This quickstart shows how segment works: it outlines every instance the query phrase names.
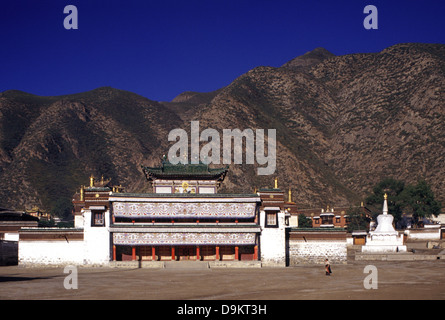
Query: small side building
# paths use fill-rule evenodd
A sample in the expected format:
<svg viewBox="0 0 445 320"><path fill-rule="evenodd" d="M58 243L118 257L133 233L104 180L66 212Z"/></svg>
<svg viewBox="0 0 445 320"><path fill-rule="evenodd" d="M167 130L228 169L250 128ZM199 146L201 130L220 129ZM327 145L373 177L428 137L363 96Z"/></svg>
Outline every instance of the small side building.
<svg viewBox="0 0 445 320"><path fill-rule="evenodd" d="M328 206L325 208L320 208L298 209L295 214L297 215L302 214L311 219L313 228L346 228L350 221L348 214L348 209L358 209L362 211L364 215L370 217L371 213L369 209L365 207L362 202L361 206L343 207L345 206L334 207Z"/></svg>

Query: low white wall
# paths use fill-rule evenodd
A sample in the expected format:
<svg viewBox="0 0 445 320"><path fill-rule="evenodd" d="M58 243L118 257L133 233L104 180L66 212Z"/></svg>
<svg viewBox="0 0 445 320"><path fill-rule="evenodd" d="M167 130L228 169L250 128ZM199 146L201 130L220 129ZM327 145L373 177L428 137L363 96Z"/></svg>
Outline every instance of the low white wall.
<svg viewBox="0 0 445 320"><path fill-rule="evenodd" d="M347 259L347 241L323 240L311 240L307 241L297 240L289 240L289 265L304 264L324 264L326 258L329 259L330 263L346 263Z"/></svg>
<svg viewBox="0 0 445 320"><path fill-rule="evenodd" d="M440 240L441 236L441 232L440 225L433 227L428 227L421 229L409 229L405 230L405 233L408 237L408 239L415 240Z"/></svg>
<svg viewBox="0 0 445 320"><path fill-rule="evenodd" d="M41 265L55 265L78 264L83 264L84 250L84 241L75 241L71 240L68 242L64 240L62 241L54 241L50 240L46 241L28 241L20 240L18 248L18 259L20 265L34 264Z"/></svg>

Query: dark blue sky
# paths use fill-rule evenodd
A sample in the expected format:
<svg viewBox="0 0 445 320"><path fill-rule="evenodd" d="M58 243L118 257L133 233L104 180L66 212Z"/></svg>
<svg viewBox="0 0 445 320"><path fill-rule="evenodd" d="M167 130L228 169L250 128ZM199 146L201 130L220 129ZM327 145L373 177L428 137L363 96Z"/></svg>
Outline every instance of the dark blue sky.
<svg viewBox="0 0 445 320"><path fill-rule="evenodd" d="M70 0L38 1L13 0L0 2L0 90L17 89L39 95L61 95L91 90L105 85L134 92L153 100L168 101L183 91L212 91L229 84L237 77L255 67L263 65L278 67L293 58L320 46L338 55L361 52L376 52L395 44L405 42L445 43L445 3L440 0L390 0L314 1L212 0L102 1L94 0L82 1ZM363 27L364 7L370 3L378 8L378 30L367 30ZM65 5L75 5L78 10L78 30L66 30L63 25Z"/></svg>

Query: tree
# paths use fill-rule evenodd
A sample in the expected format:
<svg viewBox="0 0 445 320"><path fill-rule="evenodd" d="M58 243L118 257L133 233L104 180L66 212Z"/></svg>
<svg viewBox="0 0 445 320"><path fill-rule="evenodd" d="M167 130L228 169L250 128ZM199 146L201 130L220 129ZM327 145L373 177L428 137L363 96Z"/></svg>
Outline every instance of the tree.
<svg viewBox="0 0 445 320"><path fill-rule="evenodd" d="M58 198L55 202L50 212L52 216L56 216L61 218L62 219L68 219L72 216L73 207L72 203L69 199L65 198Z"/></svg>
<svg viewBox="0 0 445 320"><path fill-rule="evenodd" d="M347 211L347 213L349 221L347 227L347 232L351 232L355 230L367 230L369 225L370 219L371 218L367 217L365 212L362 207L356 207L354 208L350 207Z"/></svg>
<svg viewBox="0 0 445 320"><path fill-rule="evenodd" d="M305 214L301 213L298 216L298 227L301 228L311 228L312 226L312 220L304 215Z"/></svg>
<svg viewBox="0 0 445 320"><path fill-rule="evenodd" d="M382 208L384 196L385 192L389 198L387 200L388 204L388 210L394 217L394 222L397 223L397 221L401 219L404 208L406 204L403 192L405 188L405 183L401 181L391 178L385 178L376 185L373 189L373 193L366 198L366 202L372 214L372 218L375 219L378 215L382 213Z"/></svg>
<svg viewBox="0 0 445 320"><path fill-rule="evenodd" d="M388 196L388 212L394 216L394 221L396 224L401 221L402 213L412 214L412 217L416 226L424 218L429 218L434 215L437 216L440 212L442 207L441 203L435 200L433 192L425 180L419 180L416 185L406 184L402 181L399 181L392 178L385 178L373 188L373 193L366 198L366 202L372 212L373 220L382 212L383 196L386 192Z"/></svg>
<svg viewBox="0 0 445 320"><path fill-rule="evenodd" d="M415 226L419 224L423 218L429 218L433 216L433 215L437 217L440 213L442 207L441 203L435 200L434 194L429 186L425 180L421 180L415 185L409 185L404 189L403 194L404 201L405 205L405 209L411 211Z"/></svg>

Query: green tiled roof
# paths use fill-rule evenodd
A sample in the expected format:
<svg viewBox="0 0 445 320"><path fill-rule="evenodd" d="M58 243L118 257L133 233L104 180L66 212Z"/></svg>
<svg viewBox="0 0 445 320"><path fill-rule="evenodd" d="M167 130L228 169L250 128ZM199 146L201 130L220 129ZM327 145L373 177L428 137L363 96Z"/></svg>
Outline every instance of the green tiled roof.
<svg viewBox="0 0 445 320"><path fill-rule="evenodd" d="M98 192L107 192L113 190L109 187L93 187L87 186L86 188L85 186L85 191Z"/></svg>
<svg viewBox="0 0 445 320"><path fill-rule="evenodd" d="M193 179L194 177L202 179L214 179L222 181L227 173L229 166L224 167L220 168L211 168L207 165L202 163L196 164L172 164L167 161L163 161L161 167L151 167L141 166L148 180L152 180L154 178L173 178L175 177L187 179Z"/></svg>

